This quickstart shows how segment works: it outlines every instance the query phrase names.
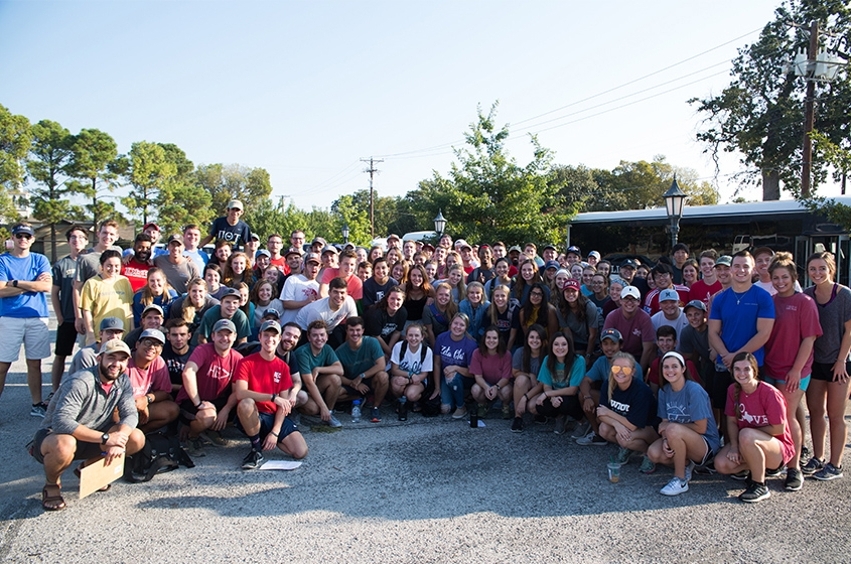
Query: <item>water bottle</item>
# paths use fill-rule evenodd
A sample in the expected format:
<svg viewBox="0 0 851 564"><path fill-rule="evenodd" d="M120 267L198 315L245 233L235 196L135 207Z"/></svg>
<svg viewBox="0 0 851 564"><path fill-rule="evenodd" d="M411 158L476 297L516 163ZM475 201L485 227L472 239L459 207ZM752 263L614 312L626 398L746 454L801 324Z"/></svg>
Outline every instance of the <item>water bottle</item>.
<svg viewBox="0 0 851 564"><path fill-rule="evenodd" d="M399 398L399 404L398 421L407 421L407 399L404 395Z"/></svg>
<svg viewBox="0 0 851 564"><path fill-rule="evenodd" d="M361 409L360 405L362 400L354 400L352 405L352 409L351 413L352 417L352 423L359 423L361 416Z"/></svg>

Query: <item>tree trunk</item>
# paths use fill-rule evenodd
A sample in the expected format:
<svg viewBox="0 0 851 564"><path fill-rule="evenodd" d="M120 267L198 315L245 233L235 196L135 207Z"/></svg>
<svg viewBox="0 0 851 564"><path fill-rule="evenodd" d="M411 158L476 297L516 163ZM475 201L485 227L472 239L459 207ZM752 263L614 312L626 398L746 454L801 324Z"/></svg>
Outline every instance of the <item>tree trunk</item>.
<svg viewBox="0 0 851 564"><path fill-rule="evenodd" d="M762 174L763 192L763 201L780 200L780 176L778 171L774 170L768 170L770 171L763 170Z"/></svg>

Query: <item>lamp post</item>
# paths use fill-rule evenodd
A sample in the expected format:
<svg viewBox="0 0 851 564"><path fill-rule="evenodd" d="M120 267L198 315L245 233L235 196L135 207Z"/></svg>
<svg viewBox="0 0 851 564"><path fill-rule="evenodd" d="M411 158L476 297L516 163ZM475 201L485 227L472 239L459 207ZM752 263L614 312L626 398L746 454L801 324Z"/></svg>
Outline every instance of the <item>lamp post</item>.
<svg viewBox="0 0 851 564"><path fill-rule="evenodd" d="M344 224L342 228L342 234L344 238L344 242L347 243L349 242L349 228L348 224Z"/></svg>
<svg viewBox="0 0 851 564"><path fill-rule="evenodd" d="M446 225L447 221L442 214L442 210L439 210L438 215L434 218L434 222L435 230L438 234L439 237L443 235Z"/></svg>
<svg viewBox="0 0 851 564"><path fill-rule="evenodd" d="M684 205L688 195L681 190L677 183L675 174L670 188L663 196L665 203L667 215L670 222L672 247L677 244L678 240L679 224L683 214Z"/></svg>

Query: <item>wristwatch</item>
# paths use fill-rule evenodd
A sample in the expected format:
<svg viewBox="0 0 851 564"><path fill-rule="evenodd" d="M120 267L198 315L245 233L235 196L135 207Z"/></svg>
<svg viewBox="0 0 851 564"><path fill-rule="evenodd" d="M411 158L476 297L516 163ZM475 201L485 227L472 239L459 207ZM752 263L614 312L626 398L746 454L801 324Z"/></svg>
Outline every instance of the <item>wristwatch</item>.
<svg viewBox="0 0 851 564"><path fill-rule="evenodd" d="M12 280L11 283L14 288L18 288L18 280L16 279L14 280Z"/></svg>
<svg viewBox="0 0 851 564"><path fill-rule="evenodd" d="M104 446L108 441L109 439L109 433L103 433L101 438L101 442Z"/></svg>

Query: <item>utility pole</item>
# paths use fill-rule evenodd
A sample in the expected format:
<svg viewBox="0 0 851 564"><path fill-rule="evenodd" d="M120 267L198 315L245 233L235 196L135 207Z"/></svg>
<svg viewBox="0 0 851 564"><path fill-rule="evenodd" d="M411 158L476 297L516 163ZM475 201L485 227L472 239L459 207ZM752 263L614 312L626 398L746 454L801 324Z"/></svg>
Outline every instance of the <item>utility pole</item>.
<svg viewBox="0 0 851 564"><path fill-rule="evenodd" d="M374 208L374 198L373 179L374 173L378 172L374 165L378 163L384 162L383 159L374 159L371 157L368 159L359 159L363 162L368 162L370 167L363 171L369 173L370 201L369 215L370 219L371 238L374 239L375 235Z"/></svg>
<svg viewBox="0 0 851 564"><path fill-rule="evenodd" d="M812 77L807 80L805 103L805 117L803 147L803 156L801 186L801 194L803 198L808 198L810 194L812 159L812 144L811 133L814 127L814 113L815 81ZM810 36L810 40L807 57L808 61L813 61L814 66L818 55L819 37L819 25L818 21L811 22Z"/></svg>

